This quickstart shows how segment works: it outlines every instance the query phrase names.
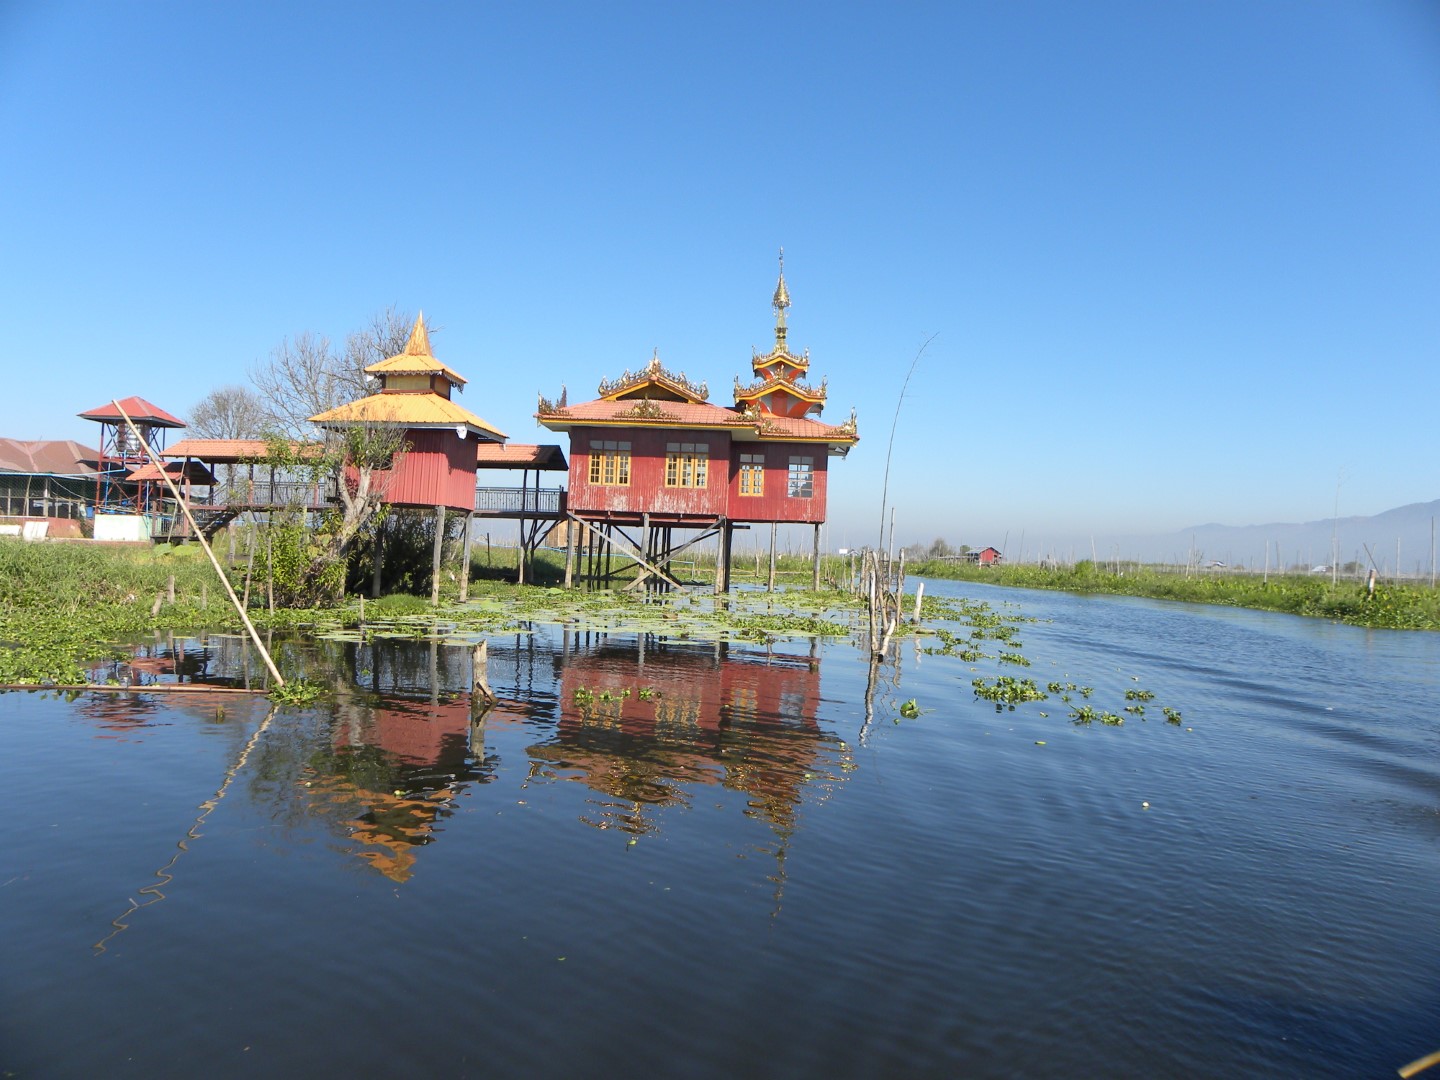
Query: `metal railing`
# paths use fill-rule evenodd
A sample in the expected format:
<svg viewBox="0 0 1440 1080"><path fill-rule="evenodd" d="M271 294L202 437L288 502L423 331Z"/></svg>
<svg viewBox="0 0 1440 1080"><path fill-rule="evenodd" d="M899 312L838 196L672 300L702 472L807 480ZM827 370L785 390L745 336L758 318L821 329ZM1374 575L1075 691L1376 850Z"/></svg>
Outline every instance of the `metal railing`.
<svg viewBox="0 0 1440 1080"><path fill-rule="evenodd" d="M560 516L566 511L566 492L562 489L549 489L477 487L475 498L476 512L549 515Z"/></svg>
<svg viewBox="0 0 1440 1080"><path fill-rule="evenodd" d="M241 480L225 487L217 488L209 505L216 506L259 507L285 507L324 508L337 497L334 482Z"/></svg>

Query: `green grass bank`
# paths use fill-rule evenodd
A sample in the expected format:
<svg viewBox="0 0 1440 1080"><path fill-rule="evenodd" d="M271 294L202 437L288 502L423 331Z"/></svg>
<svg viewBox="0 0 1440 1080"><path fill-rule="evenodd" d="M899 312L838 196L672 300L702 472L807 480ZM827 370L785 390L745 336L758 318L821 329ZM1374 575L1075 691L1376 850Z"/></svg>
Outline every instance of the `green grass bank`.
<svg viewBox="0 0 1440 1080"><path fill-rule="evenodd" d="M1009 565L987 566L930 559L909 566L912 575L1030 588L1069 591L1078 593L1127 595L1167 600L1234 606L1328 619L1352 625L1389 629L1440 630L1440 590L1424 584L1381 582L1370 597L1363 581L1343 580L1333 584L1329 575L1260 575L1236 572L1172 571L1136 564L1104 565L1085 560L1070 566Z"/></svg>

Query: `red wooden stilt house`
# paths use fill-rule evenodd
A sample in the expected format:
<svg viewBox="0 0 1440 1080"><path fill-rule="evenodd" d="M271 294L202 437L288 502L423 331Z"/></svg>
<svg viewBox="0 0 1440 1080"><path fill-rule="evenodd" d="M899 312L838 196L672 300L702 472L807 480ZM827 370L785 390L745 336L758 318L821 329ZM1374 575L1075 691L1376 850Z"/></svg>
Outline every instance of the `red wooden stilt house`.
<svg viewBox="0 0 1440 1080"><path fill-rule="evenodd" d="M656 354L642 370L600 383L597 399L571 406L563 392L558 402L540 398L537 420L551 430L569 432L571 443L568 515L581 524L589 543L582 551L592 571L599 560L606 568L594 576L607 576L615 552L636 560L643 567L636 584L652 580L677 584L667 567L673 556L703 538L720 537L716 590L728 589L731 540L734 528L755 523L813 524L815 531L815 574L818 580L820 524L825 520L829 456L844 456L858 440L855 415L842 425L828 425L813 417L824 407L826 389L801 382L809 367L809 355L795 356L787 346L786 310L791 306L782 266L772 303L776 315L775 346L768 354L752 356L754 382L736 385L733 408L708 402L708 386L667 370ZM698 534L677 545L672 534L677 529ZM639 528L639 540L626 532Z"/></svg>

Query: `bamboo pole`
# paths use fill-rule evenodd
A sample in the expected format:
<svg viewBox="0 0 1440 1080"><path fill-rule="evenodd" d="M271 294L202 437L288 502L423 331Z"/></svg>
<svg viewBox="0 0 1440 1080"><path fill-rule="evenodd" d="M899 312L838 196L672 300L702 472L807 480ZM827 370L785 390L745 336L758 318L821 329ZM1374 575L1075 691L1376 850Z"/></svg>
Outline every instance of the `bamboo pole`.
<svg viewBox="0 0 1440 1080"><path fill-rule="evenodd" d="M117 401L111 401L151 461L161 473L199 541L249 634L260 653L277 686L284 686L285 682L274 663L270 654L261 641L257 631L240 602L214 554L209 543L197 527L188 504L182 497L158 456L143 437L134 423Z"/></svg>

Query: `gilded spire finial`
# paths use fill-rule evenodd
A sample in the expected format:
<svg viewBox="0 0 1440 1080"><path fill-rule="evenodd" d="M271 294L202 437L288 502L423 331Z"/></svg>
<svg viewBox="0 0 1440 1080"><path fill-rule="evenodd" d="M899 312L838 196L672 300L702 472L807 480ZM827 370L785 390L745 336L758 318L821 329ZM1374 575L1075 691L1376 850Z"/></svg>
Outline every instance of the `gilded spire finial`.
<svg viewBox="0 0 1440 1080"><path fill-rule="evenodd" d="M406 345L403 355L427 356L431 355L427 329L424 322L423 311L417 317Z"/></svg>
<svg viewBox="0 0 1440 1080"><path fill-rule="evenodd" d="M776 346L781 349L785 348L787 330L785 312L791 305L790 299L783 272L783 246L779 253L779 279L772 300L772 306L776 313Z"/></svg>

